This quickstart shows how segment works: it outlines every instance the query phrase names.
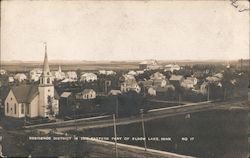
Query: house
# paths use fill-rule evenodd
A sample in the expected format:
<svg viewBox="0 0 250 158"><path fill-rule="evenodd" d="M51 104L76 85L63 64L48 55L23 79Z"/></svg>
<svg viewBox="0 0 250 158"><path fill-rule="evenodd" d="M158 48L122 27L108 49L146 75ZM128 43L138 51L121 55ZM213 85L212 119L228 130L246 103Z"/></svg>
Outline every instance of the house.
<svg viewBox="0 0 250 158"><path fill-rule="evenodd" d="M197 78L193 77L187 77L186 80L185 78L181 84L181 86L187 89L193 89L195 85L196 85L198 81Z"/></svg>
<svg viewBox="0 0 250 158"><path fill-rule="evenodd" d="M57 115L59 111L59 107L58 100L59 98L57 93L52 83L52 76L49 68L46 47L45 48L45 57L43 67L43 71L41 76L39 85L22 85L11 87L10 91L9 91L4 103L5 107L5 116L20 118L25 117L25 116L33 118L34 117L46 117L53 116Z"/></svg>
<svg viewBox="0 0 250 158"><path fill-rule="evenodd" d="M77 93L76 95L76 99L95 99L96 97L96 92L92 89L84 89L81 93Z"/></svg>
<svg viewBox="0 0 250 158"><path fill-rule="evenodd" d="M148 90L148 94L151 96L156 96L156 89L152 87L151 86Z"/></svg>
<svg viewBox="0 0 250 158"><path fill-rule="evenodd" d="M181 85L181 84L184 79L185 78L181 75L172 75L169 80L174 86Z"/></svg>
<svg viewBox="0 0 250 158"><path fill-rule="evenodd" d="M56 80L62 80L66 78L66 76L64 72L62 72L61 67L62 66L59 66L58 71L56 71L52 72L55 79Z"/></svg>
<svg viewBox="0 0 250 158"><path fill-rule="evenodd" d="M38 81L42 73L42 69L36 68L32 70L31 70L29 74L30 74L30 80L33 81Z"/></svg>
<svg viewBox="0 0 250 158"><path fill-rule="evenodd" d="M73 81L77 81L77 73L73 71L68 71L66 74L66 78Z"/></svg>
<svg viewBox="0 0 250 158"><path fill-rule="evenodd" d="M87 82L93 81L97 80L97 75L93 73L86 73L82 75L81 74L81 78L80 81Z"/></svg>
<svg viewBox="0 0 250 158"><path fill-rule="evenodd" d="M14 77L10 76L8 78L8 82L10 83L14 82Z"/></svg>
<svg viewBox="0 0 250 158"><path fill-rule="evenodd" d="M152 70L159 69L161 67L157 62L156 60L147 60L145 61L144 61L140 63L139 64L139 69L144 70L144 69L148 69Z"/></svg>
<svg viewBox="0 0 250 158"><path fill-rule="evenodd" d="M153 82L153 86L160 87L165 87L167 84L168 83L166 79L154 79Z"/></svg>
<svg viewBox="0 0 250 158"><path fill-rule="evenodd" d="M141 89L139 85L138 85L136 81L132 80L125 80L125 82L121 83L121 92L136 91L134 92L140 93Z"/></svg>
<svg viewBox="0 0 250 158"><path fill-rule="evenodd" d="M143 74L145 72L142 70L137 70L136 73L138 75Z"/></svg>
<svg viewBox="0 0 250 158"><path fill-rule="evenodd" d="M17 73L14 77L14 79L20 82L21 82L27 79L27 76L25 74L21 73Z"/></svg>
<svg viewBox="0 0 250 158"><path fill-rule="evenodd" d="M210 83L220 82L222 80L223 76L223 74L222 73L218 73L212 76L208 76L206 79L206 81L208 81Z"/></svg>
<svg viewBox="0 0 250 158"><path fill-rule="evenodd" d="M139 81L139 84L143 85L144 88L151 88L149 87L153 86L153 80L146 80L144 81Z"/></svg>
<svg viewBox="0 0 250 158"><path fill-rule="evenodd" d="M6 74L6 70L1 69L0 71L0 75L5 75Z"/></svg>
<svg viewBox="0 0 250 158"><path fill-rule="evenodd" d="M171 72L180 70L180 66L176 64L169 64L165 66L165 70L163 71L170 71Z"/></svg>
<svg viewBox="0 0 250 158"><path fill-rule="evenodd" d="M209 83L207 82L203 82L200 87L200 93L204 95L205 94L207 94L208 90Z"/></svg>
<svg viewBox="0 0 250 158"><path fill-rule="evenodd" d="M110 90L109 95L113 95L114 96L122 94L121 93L121 91L119 90Z"/></svg>
<svg viewBox="0 0 250 158"><path fill-rule="evenodd" d="M117 73L115 71L109 70L107 72L106 70L106 75L115 75Z"/></svg>
<svg viewBox="0 0 250 158"><path fill-rule="evenodd" d="M150 76L150 79L154 80L157 79L164 79L167 77L161 73L157 72L155 73Z"/></svg>
<svg viewBox="0 0 250 158"><path fill-rule="evenodd" d="M128 72L128 75L133 75L134 76L138 74L134 71L132 70Z"/></svg>
<svg viewBox="0 0 250 158"><path fill-rule="evenodd" d="M105 71L107 70L99 70L99 74L106 75L115 75L117 73L115 71L109 70Z"/></svg>

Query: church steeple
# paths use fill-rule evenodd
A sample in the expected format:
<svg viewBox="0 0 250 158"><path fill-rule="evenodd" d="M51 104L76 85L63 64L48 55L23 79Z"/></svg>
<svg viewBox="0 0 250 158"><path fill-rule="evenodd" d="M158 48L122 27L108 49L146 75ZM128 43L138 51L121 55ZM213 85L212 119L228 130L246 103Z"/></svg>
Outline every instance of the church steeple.
<svg viewBox="0 0 250 158"><path fill-rule="evenodd" d="M45 54L43 66L43 70L42 74L40 78L40 85L51 85L52 83L52 77L49 67L47 52L47 44L45 41L44 45L45 43Z"/></svg>
<svg viewBox="0 0 250 158"><path fill-rule="evenodd" d="M47 44L45 41L45 54L43 66L43 75L50 75L50 71L48 62L47 51Z"/></svg>

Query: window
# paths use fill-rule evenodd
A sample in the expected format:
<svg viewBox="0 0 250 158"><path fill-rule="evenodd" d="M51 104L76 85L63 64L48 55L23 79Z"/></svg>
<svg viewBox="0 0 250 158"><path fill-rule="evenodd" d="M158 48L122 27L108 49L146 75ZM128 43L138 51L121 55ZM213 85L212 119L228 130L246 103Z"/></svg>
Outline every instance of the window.
<svg viewBox="0 0 250 158"><path fill-rule="evenodd" d="M12 96L11 99L12 101Z"/></svg>
<svg viewBox="0 0 250 158"><path fill-rule="evenodd" d="M41 77L40 82L41 80L41 84L43 84L43 79Z"/></svg>
<svg viewBox="0 0 250 158"><path fill-rule="evenodd" d="M16 102L14 105L14 114L16 114Z"/></svg>
<svg viewBox="0 0 250 158"><path fill-rule="evenodd" d="M21 104L21 114L24 114L24 104Z"/></svg>
<svg viewBox="0 0 250 158"><path fill-rule="evenodd" d="M7 113L9 113L9 103L7 103Z"/></svg>
<svg viewBox="0 0 250 158"><path fill-rule="evenodd" d="M47 83L50 83L50 78L47 78Z"/></svg>

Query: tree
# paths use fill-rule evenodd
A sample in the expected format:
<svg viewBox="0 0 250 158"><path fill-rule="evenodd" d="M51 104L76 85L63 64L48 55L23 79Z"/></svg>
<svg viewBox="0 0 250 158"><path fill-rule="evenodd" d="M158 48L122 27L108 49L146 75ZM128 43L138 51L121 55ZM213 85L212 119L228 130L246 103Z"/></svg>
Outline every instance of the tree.
<svg viewBox="0 0 250 158"><path fill-rule="evenodd" d="M53 118L55 114L53 106L53 98L50 96L48 96L47 99L48 100L47 103L48 103L47 108L47 116L48 114L50 118L52 116Z"/></svg>

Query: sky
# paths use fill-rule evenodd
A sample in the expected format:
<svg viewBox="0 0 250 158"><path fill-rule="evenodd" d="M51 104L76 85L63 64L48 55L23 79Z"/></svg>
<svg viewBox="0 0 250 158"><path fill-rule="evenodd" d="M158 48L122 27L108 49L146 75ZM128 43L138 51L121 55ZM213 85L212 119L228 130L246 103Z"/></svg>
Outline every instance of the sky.
<svg viewBox="0 0 250 158"><path fill-rule="evenodd" d="M236 8L232 6L230 1L48 1L19 1L15 0L13 1L1 1L1 60L43 61L44 55L44 46L43 42L47 42L49 60L142 60L146 59L167 60L197 60L218 59L231 60L249 57L249 11L239 12ZM245 3L248 7L250 3Z"/></svg>

